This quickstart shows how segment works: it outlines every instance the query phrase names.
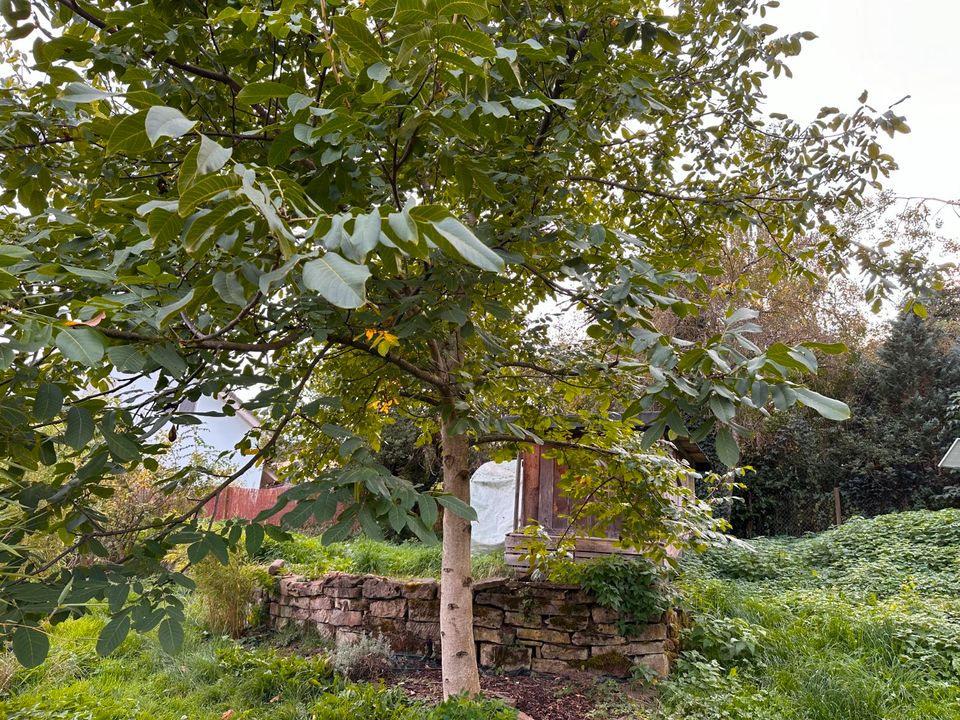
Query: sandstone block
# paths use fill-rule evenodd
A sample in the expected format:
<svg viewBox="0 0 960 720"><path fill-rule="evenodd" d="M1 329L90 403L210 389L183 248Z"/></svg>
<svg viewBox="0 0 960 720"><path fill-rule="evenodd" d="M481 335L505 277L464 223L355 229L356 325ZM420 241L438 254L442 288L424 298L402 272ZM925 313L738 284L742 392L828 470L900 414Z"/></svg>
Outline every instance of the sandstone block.
<svg viewBox="0 0 960 720"><path fill-rule="evenodd" d="M508 628L497 628L475 627L474 632L475 641L502 644L510 644L515 638L515 632Z"/></svg>
<svg viewBox="0 0 960 720"><path fill-rule="evenodd" d="M323 595L310 597L310 608L314 610L325 610L332 609L334 605L333 599Z"/></svg>
<svg viewBox="0 0 960 720"><path fill-rule="evenodd" d="M517 631L517 637L522 640L528 640L558 644L566 644L570 642L570 634L566 632L544 629L519 628Z"/></svg>
<svg viewBox="0 0 960 720"><path fill-rule="evenodd" d="M607 635L620 635L620 628L618 624L612 623L592 623L589 629L592 632Z"/></svg>
<svg viewBox="0 0 960 720"><path fill-rule="evenodd" d="M369 613L374 616L385 618L401 618L405 616L406 611L407 601L401 598L386 600L374 600L370 602L369 609Z"/></svg>
<svg viewBox="0 0 960 720"><path fill-rule="evenodd" d="M504 617L505 624L518 627L537 628L543 626L543 617L538 614L530 613L507 611Z"/></svg>
<svg viewBox="0 0 960 720"><path fill-rule="evenodd" d="M321 581L326 588L356 588L367 580L368 576L337 572L333 572L324 577Z"/></svg>
<svg viewBox="0 0 960 720"><path fill-rule="evenodd" d="M581 668L585 671L598 675L606 675L623 678L629 677L633 662L618 649L606 648L606 652L598 653L592 653L589 659L581 663Z"/></svg>
<svg viewBox="0 0 960 720"><path fill-rule="evenodd" d="M630 642L617 648L627 655L631 656L635 656L657 654L664 654L664 642L662 641L638 642Z"/></svg>
<svg viewBox="0 0 960 720"><path fill-rule="evenodd" d="M440 642L440 629L439 622L430 622L408 621L407 628L410 633L419 638L436 642Z"/></svg>
<svg viewBox="0 0 960 720"><path fill-rule="evenodd" d="M531 662L531 648L485 643L480 643L479 665L486 667L495 667L505 672L515 672L529 669Z"/></svg>
<svg viewBox="0 0 960 720"><path fill-rule="evenodd" d="M667 639L667 626L659 623L653 623L642 626L638 631L636 630L629 635L628 640L641 642L660 641Z"/></svg>
<svg viewBox="0 0 960 720"><path fill-rule="evenodd" d="M588 605L560 602L561 603L546 603L537 606L537 611L544 615L559 615L581 617L590 617L591 607Z"/></svg>
<svg viewBox="0 0 960 720"><path fill-rule="evenodd" d="M338 627L350 627L362 625L363 615L360 611L353 611L332 609L317 611L317 621L331 624Z"/></svg>
<svg viewBox="0 0 960 720"><path fill-rule="evenodd" d="M586 630L588 625L588 617L582 616L557 615L547 617L545 622L546 628L567 631L569 632Z"/></svg>
<svg viewBox="0 0 960 720"><path fill-rule="evenodd" d="M663 678L667 676L670 670L668 657L663 654L656 654L652 655L648 655L637 658L636 662L649 668L655 672L658 677Z"/></svg>
<svg viewBox="0 0 960 720"><path fill-rule="evenodd" d="M283 570L285 566L285 562L282 558L272 561L268 566L267 571L269 575L279 575Z"/></svg>
<svg viewBox="0 0 960 720"><path fill-rule="evenodd" d="M575 632L572 636L572 644L585 646L589 645L608 646L623 645L627 641L621 636L608 635L594 632Z"/></svg>
<svg viewBox="0 0 960 720"><path fill-rule="evenodd" d="M418 600L414 599L407 601L407 613L410 620L426 621L431 622L439 622L440 600Z"/></svg>
<svg viewBox="0 0 960 720"><path fill-rule="evenodd" d="M487 590L500 589L505 592L515 584L510 578L486 578L486 579L475 582L472 586L474 593L476 593Z"/></svg>
<svg viewBox="0 0 960 720"><path fill-rule="evenodd" d="M293 597L300 597L314 594L314 584L302 580L302 578L291 579L287 584L285 588L283 587L284 581L281 579L281 593Z"/></svg>
<svg viewBox="0 0 960 720"><path fill-rule="evenodd" d="M402 594L409 599L426 600L430 600L435 599L438 595L438 584L435 580L429 579L419 579L410 581L404 584Z"/></svg>
<svg viewBox="0 0 960 720"><path fill-rule="evenodd" d="M612 609L601 607L593 607L591 611L591 616L594 623L602 624L617 623L619 620L619 613Z"/></svg>
<svg viewBox="0 0 960 720"><path fill-rule="evenodd" d="M519 611L523 606L525 601L524 598L517 594L508 594L499 592L483 591L475 595L475 604L491 606L501 609Z"/></svg>
<svg viewBox="0 0 960 720"><path fill-rule="evenodd" d="M487 606L475 606L473 610L474 612L474 617L473 621L474 627L498 628L503 625L504 619L504 612L500 609Z"/></svg>
<svg viewBox="0 0 960 720"><path fill-rule="evenodd" d="M324 594L330 597L337 598L352 598L354 599L361 598L363 593L362 588L354 586L355 587L349 587L327 586L324 590Z"/></svg>
<svg viewBox="0 0 960 720"><path fill-rule="evenodd" d="M401 583L385 578L371 578L364 581L362 588L363 596L369 599L388 599L401 597Z"/></svg>
<svg viewBox="0 0 960 720"><path fill-rule="evenodd" d="M589 656L589 650L584 647L577 647L566 645L561 645L543 644L539 649L538 653L539 657L546 659L571 660L587 660Z"/></svg>

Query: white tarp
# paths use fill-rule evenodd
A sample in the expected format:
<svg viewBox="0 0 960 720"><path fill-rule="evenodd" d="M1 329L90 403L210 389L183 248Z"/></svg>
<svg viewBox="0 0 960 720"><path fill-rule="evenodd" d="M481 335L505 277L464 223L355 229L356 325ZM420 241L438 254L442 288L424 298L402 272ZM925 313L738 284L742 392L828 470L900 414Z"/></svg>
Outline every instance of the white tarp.
<svg viewBox="0 0 960 720"><path fill-rule="evenodd" d="M513 531L516 474L517 460L505 462L488 462L479 467L471 478L471 504L478 516L472 527L472 547L474 552L486 552L503 547L506 533Z"/></svg>

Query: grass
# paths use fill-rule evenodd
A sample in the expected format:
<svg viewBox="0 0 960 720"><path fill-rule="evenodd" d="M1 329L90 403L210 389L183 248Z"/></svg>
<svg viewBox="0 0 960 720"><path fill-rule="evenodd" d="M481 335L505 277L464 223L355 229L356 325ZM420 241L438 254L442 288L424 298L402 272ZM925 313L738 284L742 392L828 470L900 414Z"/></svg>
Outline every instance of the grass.
<svg viewBox="0 0 960 720"><path fill-rule="evenodd" d="M104 619L91 615L53 627L51 655L42 666L31 670L19 668L10 674L0 700L0 716L8 720L217 720L232 710L231 720L352 720L359 717L374 720L514 720L517 712L497 702L454 700L435 707L409 700L403 692L368 683L353 683L337 675L324 655L308 658L285 654L272 647L247 647L230 639L209 637L196 625L189 626L185 648L175 657L164 654L154 636L130 635L116 652L106 658L97 658L93 645ZM12 658L2 656L3 667L12 667Z"/></svg>
<svg viewBox="0 0 960 720"><path fill-rule="evenodd" d="M260 560L268 561L278 558L284 559L293 572L311 577L316 577L332 571L373 574L403 579L418 578L439 578L441 570L441 548L439 544L429 546L416 543L392 544L361 538L324 546L318 536L293 534L291 541L285 542L266 541L259 555ZM473 577L477 579L504 575L508 571L502 552L474 555L473 560Z"/></svg>
<svg viewBox="0 0 960 720"><path fill-rule="evenodd" d="M687 562L679 583L695 623L685 632L684 651L671 678L660 685L660 707L640 717L674 720L784 719L789 720L919 720L960 718L960 520L960 511L915 512L851 521L840 528L798 539L763 539L715 550Z"/></svg>

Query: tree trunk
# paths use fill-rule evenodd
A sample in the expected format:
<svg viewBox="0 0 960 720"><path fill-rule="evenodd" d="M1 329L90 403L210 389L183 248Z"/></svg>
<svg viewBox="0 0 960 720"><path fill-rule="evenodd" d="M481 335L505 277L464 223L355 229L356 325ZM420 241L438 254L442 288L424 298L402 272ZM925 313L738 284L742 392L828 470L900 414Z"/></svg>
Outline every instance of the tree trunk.
<svg viewBox="0 0 960 720"><path fill-rule="evenodd" d="M443 540L440 617L443 698L462 693L473 695L480 692L479 677L473 628L473 599L471 565L471 522L446 509L443 515ZM466 435L451 435L449 431L453 419L447 418L441 423L443 486L445 491L468 504L470 500L469 469L469 444Z"/></svg>

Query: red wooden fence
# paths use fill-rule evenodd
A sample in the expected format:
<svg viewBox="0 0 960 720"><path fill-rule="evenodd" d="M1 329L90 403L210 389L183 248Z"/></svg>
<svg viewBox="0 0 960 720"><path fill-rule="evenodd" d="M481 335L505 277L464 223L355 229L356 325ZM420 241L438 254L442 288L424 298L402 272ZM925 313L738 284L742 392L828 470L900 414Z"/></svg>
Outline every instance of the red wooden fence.
<svg viewBox="0 0 960 720"><path fill-rule="evenodd" d="M264 510L272 507L276 504L278 496L292 486L286 485L259 489L228 486L205 505L204 510L205 514L217 520L233 519L237 518L251 520ZM284 515L292 510L295 504L291 502L265 522L276 525Z"/></svg>

